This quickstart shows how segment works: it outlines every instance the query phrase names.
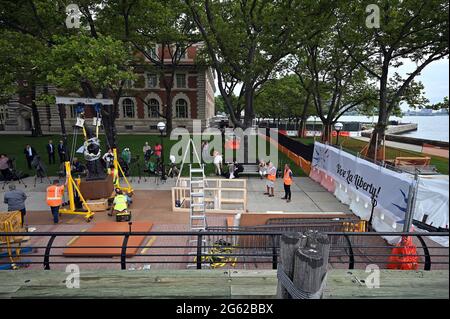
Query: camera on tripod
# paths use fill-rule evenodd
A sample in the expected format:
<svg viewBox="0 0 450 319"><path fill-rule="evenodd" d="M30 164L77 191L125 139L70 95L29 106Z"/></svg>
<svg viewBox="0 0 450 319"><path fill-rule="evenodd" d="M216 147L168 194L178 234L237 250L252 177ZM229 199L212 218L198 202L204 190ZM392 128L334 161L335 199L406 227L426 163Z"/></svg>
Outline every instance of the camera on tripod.
<svg viewBox="0 0 450 319"><path fill-rule="evenodd" d="M49 184L50 184L50 179L48 178L45 164L43 163L39 155L37 153L33 158L31 162L31 165L33 169L34 169L36 173L35 177L34 186L36 186L36 182L37 178L40 178L41 179L41 183L43 182L43 178L45 178L47 179Z"/></svg>

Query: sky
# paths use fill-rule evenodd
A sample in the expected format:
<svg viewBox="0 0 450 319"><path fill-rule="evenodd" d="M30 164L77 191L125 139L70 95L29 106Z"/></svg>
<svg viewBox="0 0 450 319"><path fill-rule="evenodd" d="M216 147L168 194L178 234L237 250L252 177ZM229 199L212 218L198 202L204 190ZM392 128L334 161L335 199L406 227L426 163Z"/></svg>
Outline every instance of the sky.
<svg viewBox="0 0 450 319"><path fill-rule="evenodd" d="M449 59L443 59L429 64L415 80L423 82L425 96L432 104L442 102L444 97L449 95ZM407 72L413 71L416 66L412 61L407 61L398 69L399 73L403 75ZM216 96L220 95L217 84L217 77L215 81L216 85L216 90L215 94ZM240 86L235 89L235 94L239 94ZM402 110L407 110L408 106L402 106Z"/></svg>
<svg viewBox="0 0 450 319"><path fill-rule="evenodd" d="M444 97L449 95L449 59L441 59L443 60L436 61L427 66L417 78L416 76L416 81L420 81L424 84L425 90L425 97L433 104L438 102L442 102ZM415 67L415 63L409 62L402 66L410 71Z"/></svg>

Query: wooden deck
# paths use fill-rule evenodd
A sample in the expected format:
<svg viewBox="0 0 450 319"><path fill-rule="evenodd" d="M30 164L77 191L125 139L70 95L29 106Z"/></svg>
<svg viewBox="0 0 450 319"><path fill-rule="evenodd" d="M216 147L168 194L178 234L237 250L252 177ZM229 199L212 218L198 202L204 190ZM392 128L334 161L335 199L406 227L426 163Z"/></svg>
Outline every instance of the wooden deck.
<svg viewBox="0 0 450 319"><path fill-rule="evenodd" d="M152 270L130 271L90 271L82 272L80 276L80 288L67 288L65 283L68 273L57 271L34 271L21 270L17 271L0 271L0 298L275 298L277 283L275 270L252 271L242 270L221 271L217 270ZM331 270L328 274L327 287L323 298L444 298L449 299L449 271L401 271L381 270L380 288L368 289L363 281L369 275L362 270Z"/></svg>

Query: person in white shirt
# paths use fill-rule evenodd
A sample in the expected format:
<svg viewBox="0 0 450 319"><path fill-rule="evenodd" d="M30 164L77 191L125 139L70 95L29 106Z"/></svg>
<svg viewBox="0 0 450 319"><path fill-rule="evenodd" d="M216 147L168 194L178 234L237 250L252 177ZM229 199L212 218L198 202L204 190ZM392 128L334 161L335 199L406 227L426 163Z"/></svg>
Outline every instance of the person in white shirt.
<svg viewBox="0 0 450 319"><path fill-rule="evenodd" d="M266 177L267 173L267 166L264 160L260 160L259 165L259 170L260 178L262 179Z"/></svg>
<svg viewBox="0 0 450 319"><path fill-rule="evenodd" d="M222 166L223 158L221 154L217 151L214 152L214 157L213 161L215 168L215 172L217 176L220 176L222 173Z"/></svg>
<svg viewBox="0 0 450 319"><path fill-rule="evenodd" d="M143 150L144 156L148 150L151 150L151 147L148 142L145 142L145 145L143 146Z"/></svg>
<svg viewBox="0 0 450 319"><path fill-rule="evenodd" d="M114 160L114 155L112 149L109 149L108 152L105 153L102 158L106 165L106 168L108 168L112 167Z"/></svg>

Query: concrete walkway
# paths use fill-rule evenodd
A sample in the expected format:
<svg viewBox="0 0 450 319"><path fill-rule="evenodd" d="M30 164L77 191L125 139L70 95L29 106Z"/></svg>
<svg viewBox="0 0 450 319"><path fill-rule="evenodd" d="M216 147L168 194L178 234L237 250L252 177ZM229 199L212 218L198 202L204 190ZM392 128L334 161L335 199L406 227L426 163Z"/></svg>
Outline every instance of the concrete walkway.
<svg viewBox="0 0 450 319"><path fill-rule="evenodd" d="M312 180L308 177L294 177L294 182L291 187L292 195L292 201L288 203L280 198L284 196L283 182L281 178L277 179L275 187L275 197L269 197L263 194L266 189L264 180L254 177L248 179L247 187L248 209L249 212L306 212L314 213L323 212L335 212L350 213L348 206L341 203L330 193L317 183ZM45 200L48 183L45 179L41 184L39 179L34 187L34 177L29 177L23 180L26 187L22 184L15 183L17 188L25 191L28 197L26 205L28 211L47 211L48 207ZM129 179L135 191L165 191L169 192L175 184L176 179L170 178L164 183L154 177L141 178L133 177ZM0 197L0 211L6 211L7 207L3 202L3 194ZM8 190L8 186L6 186L2 193ZM0 189L4 186L2 182Z"/></svg>
<svg viewBox="0 0 450 319"><path fill-rule="evenodd" d="M263 194L266 190L265 181L257 178L252 178L248 184L248 212L286 212L317 213L324 212L328 213L333 212L351 213L348 206L341 203L330 193L319 184L315 182L308 177L294 177L294 182L291 187L292 197L291 202L287 203L285 200L281 199L284 195L283 181L279 178L276 182L275 187L275 197L269 197Z"/></svg>
<svg viewBox="0 0 450 319"><path fill-rule="evenodd" d="M415 152L422 153L422 146L418 145L403 143L391 141L386 141L386 146L399 149L411 151ZM364 137L352 137L352 138L366 142L369 142L370 138Z"/></svg>

